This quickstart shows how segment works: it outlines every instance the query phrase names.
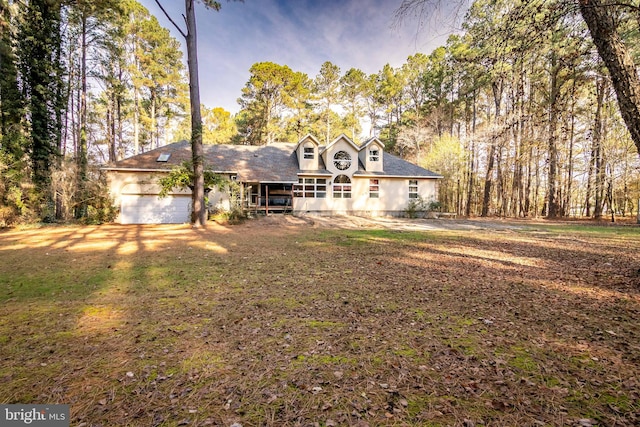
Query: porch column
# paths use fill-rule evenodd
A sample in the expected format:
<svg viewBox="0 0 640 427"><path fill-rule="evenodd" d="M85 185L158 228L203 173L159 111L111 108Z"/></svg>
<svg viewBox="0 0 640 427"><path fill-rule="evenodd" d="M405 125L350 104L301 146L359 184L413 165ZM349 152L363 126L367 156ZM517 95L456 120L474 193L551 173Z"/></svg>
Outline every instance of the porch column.
<svg viewBox="0 0 640 427"><path fill-rule="evenodd" d="M266 198L265 199L265 215L268 215L269 211L269 189L268 185L265 185Z"/></svg>

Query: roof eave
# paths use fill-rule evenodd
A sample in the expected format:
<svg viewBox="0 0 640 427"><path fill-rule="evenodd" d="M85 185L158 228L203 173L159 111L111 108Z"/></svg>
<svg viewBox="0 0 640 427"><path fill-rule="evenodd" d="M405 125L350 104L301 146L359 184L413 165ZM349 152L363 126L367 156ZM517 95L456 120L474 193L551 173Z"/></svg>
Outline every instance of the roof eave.
<svg viewBox="0 0 640 427"><path fill-rule="evenodd" d="M368 178L368 177L383 178L387 178L420 179L442 179L444 176L434 176L412 175L395 175L383 174L361 173L354 173L354 176Z"/></svg>
<svg viewBox="0 0 640 427"><path fill-rule="evenodd" d="M116 167L102 167L104 168L100 168L100 170L110 171L125 172L169 172L172 170L170 169L158 169L140 168L136 168Z"/></svg>
<svg viewBox="0 0 640 427"><path fill-rule="evenodd" d="M141 168L112 167L104 167L99 170L111 171L126 172L171 172L173 168L165 169ZM238 174L238 171L230 170L207 170L216 174Z"/></svg>
<svg viewBox="0 0 640 427"><path fill-rule="evenodd" d="M296 173L299 176L332 176L333 174L331 172L327 171L326 172L320 171L304 171Z"/></svg>

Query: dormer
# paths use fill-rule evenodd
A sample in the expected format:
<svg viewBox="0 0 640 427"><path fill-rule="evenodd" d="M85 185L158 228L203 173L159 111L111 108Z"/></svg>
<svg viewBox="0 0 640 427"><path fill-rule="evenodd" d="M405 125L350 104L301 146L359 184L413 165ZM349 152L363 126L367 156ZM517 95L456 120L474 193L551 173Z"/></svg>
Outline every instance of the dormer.
<svg viewBox="0 0 640 427"><path fill-rule="evenodd" d="M317 139L309 134L300 140L296 148L296 152L298 159L299 169L304 170L319 170L319 143Z"/></svg>
<svg viewBox="0 0 640 427"><path fill-rule="evenodd" d="M364 167L367 172L383 172L383 156L384 146L378 138L369 139L359 150L359 158Z"/></svg>
<svg viewBox="0 0 640 427"><path fill-rule="evenodd" d="M331 171L334 174L352 176L358 169L358 146L345 135L342 134L323 149L321 154L327 170Z"/></svg>

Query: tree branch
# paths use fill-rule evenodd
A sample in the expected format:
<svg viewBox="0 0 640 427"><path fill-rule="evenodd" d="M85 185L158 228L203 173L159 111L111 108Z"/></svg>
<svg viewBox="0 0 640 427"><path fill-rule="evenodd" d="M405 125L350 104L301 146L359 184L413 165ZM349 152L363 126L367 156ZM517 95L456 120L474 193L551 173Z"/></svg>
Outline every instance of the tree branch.
<svg viewBox="0 0 640 427"><path fill-rule="evenodd" d="M159 0L155 0L156 3L160 8L165 15L178 31L185 39L187 38L187 34L177 25L162 5Z"/></svg>

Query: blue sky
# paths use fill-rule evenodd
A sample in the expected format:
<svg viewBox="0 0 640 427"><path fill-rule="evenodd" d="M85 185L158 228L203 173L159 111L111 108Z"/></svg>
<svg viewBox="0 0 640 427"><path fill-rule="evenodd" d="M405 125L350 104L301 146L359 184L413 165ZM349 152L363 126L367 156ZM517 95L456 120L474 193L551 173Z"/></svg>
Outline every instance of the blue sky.
<svg viewBox="0 0 640 427"><path fill-rule="evenodd" d="M221 0L222 8L220 12L205 9L201 4L197 8L197 21L201 101L208 107L222 107L235 114L239 109L237 102L242 88L249 79L249 69L254 63L268 61L289 66L292 70L304 72L314 79L324 61L330 61L340 67L342 73L353 67L358 68L369 74L378 72L387 63L394 67L402 66L408 56L420 52L428 54L437 47L445 43L450 26L435 19L430 21L426 29L418 33L416 23L410 20L399 27L393 25L394 13L402 0L247 0L240 2ZM153 0L140 0L143 5L184 45L184 41ZM184 0L161 0L162 4L178 23L183 23Z"/></svg>

